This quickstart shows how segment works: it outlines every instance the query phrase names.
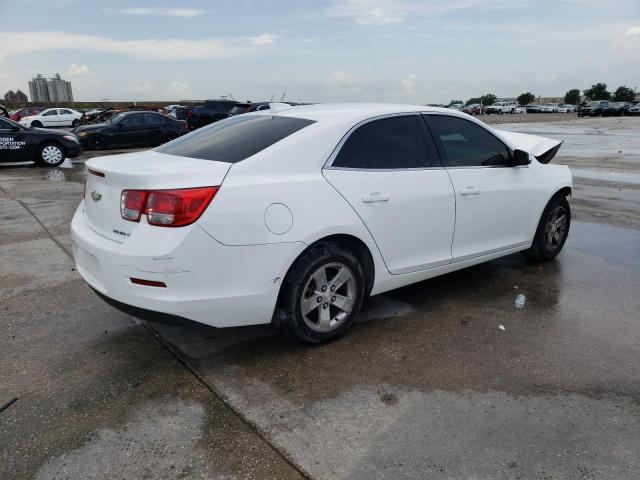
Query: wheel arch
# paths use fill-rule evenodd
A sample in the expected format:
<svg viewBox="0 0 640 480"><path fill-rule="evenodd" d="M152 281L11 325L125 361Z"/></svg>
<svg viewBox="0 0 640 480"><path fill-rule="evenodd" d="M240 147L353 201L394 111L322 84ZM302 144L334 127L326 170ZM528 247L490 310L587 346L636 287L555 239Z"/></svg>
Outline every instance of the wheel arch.
<svg viewBox="0 0 640 480"><path fill-rule="evenodd" d="M318 239L309 245L301 252L297 255L288 267L280 287L279 298L284 280L300 257L301 257L311 249L322 243L332 243L353 253L360 262L363 268L365 275L365 291L367 295L371 292L375 279L375 262L370 249L364 241L354 235L341 233L328 235Z"/></svg>

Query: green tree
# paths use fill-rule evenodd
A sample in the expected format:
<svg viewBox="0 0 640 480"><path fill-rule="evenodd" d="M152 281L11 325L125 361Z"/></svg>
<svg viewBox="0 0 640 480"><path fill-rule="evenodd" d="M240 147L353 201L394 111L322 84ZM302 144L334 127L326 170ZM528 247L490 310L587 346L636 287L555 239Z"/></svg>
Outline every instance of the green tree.
<svg viewBox="0 0 640 480"><path fill-rule="evenodd" d="M461 100L454 100L452 99L449 104L449 106L455 104L463 104L465 103Z"/></svg>
<svg viewBox="0 0 640 480"><path fill-rule="evenodd" d="M635 100L635 94L634 90L628 87L624 86L619 86L616 90L614 94L613 101L628 102Z"/></svg>
<svg viewBox="0 0 640 480"><path fill-rule="evenodd" d="M477 104L479 104L481 100L480 97L471 97L466 103L466 105Z"/></svg>
<svg viewBox="0 0 640 480"><path fill-rule="evenodd" d="M517 101L519 105L526 105L530 103L535 99L535 95L530 92L525 92L527 93L523 93L517 97Z"/></svg>
<svg viewBox="0 0 640 480"><path fill-rule="evenodd" d="M572 89L568 91L567 91L564 97L564 100L565 104L577 105L580 102L581 94L579 89Z"/></svg>
<svg viewBox="0 0 640 480"><path fill-rule="evenodd" d="M485 105L491 105L497 101L497 97L494 93L489 93L482 96L482 104Z"/></svg>
<svg viewBox="0 0 640 480"><path fill-rule="evenodd" d="M584 95L588 98L592 100L609 100L611 97L611 93L607 89L607 83L596 83L589 89L583 91Z"/></svg>

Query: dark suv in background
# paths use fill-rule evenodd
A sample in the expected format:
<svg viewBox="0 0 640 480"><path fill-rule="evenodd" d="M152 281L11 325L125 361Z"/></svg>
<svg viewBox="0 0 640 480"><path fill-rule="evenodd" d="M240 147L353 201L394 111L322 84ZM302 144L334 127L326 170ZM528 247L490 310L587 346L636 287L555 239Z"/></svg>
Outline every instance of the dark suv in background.
<svg viewBox="0 0 640 480"><path fill-rule="evenodd" d="M578 111L578 117L589 116L603 116L605 109L609 106L609 102L606 100L597 100L595 101L591 101L580 107Z"/></svg>
<svg viewBox="0 0 640 480"><path fill-rule="evenodd" d="M205 101L203 106L198 106L191 109L187 114L187 123L190 129L194 130L229 117L229 114L236 105L240 103L232 100L224 99L219 99L215 100L209 100Z"/></svg>

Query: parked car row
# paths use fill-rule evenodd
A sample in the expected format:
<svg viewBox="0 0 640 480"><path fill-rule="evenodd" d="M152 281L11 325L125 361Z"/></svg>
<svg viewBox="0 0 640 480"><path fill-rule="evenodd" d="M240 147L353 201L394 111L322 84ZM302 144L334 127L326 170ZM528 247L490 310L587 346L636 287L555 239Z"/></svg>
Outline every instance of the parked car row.
<svg viewBox="0 0 640 480"><path fill-rule="evenodd" d="M611 116L634 115L640 114L640 102L636 101L630 102L610 102L606 100L596 100L584 104L578 109L578 117L591 116Z"/></svg>

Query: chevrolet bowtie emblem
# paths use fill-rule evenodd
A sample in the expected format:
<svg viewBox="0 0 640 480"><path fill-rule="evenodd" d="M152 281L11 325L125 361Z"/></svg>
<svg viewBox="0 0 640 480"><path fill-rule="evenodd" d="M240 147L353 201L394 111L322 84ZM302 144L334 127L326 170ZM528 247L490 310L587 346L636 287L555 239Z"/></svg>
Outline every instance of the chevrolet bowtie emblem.
<svg viewBox="0 0 640 480"><path fill-rule="evenodd" d="M96 202L100 201L102 197L102 193L101 195L98 191L95 190L91 192L91 198Z"/></svg>

